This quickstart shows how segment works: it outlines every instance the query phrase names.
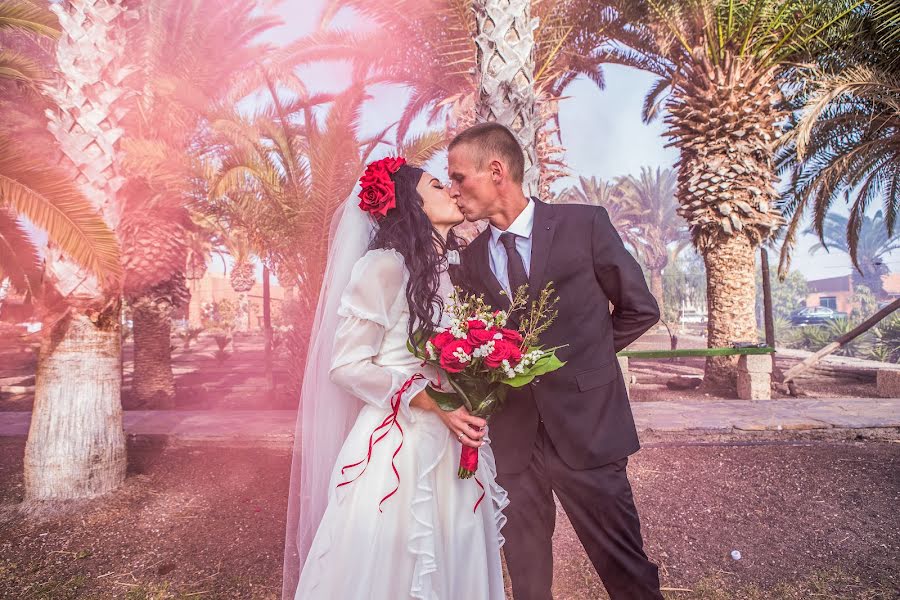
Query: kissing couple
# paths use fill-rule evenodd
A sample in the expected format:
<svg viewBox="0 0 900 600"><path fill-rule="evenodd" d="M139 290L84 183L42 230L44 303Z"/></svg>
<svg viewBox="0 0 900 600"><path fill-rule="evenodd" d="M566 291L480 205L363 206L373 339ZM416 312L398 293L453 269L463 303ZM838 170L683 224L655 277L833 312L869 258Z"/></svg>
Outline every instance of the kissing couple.
<svg viewBox="0 0 900 600"><path fill-rule="evenodd" d="M500 124L482 123L462 132L448 145L449 184L396 156L372 162L362 177L360 195L347 201L335 216L330 233L329 258L311 336L298 416L289 497L282 600L499 600L506 597L501 558L502 547L515 600L550 600L553 570L552 539L559 500L611 599L661 600L657 567L646 556L627 472L628 457L640 448L617 354L658 322L659 308L635 259L628 253L603 207L546 203L523 193L524 152L513 134ZM445 411L429 392L445 383L448 374L414 354L416 336L427 339L448 327L455 287L478 296L497 310L507 310L516 291L525 285L532 300L550 281L556 291L558 316L541 335L541 345L556 347L565 366L510 391L500 411L488 423L463 407ZM479 464L471 480L457 477L457 461L463 446L478 448ZM489 226L468 245L452 231L463 221L489 221Z"/></svg>

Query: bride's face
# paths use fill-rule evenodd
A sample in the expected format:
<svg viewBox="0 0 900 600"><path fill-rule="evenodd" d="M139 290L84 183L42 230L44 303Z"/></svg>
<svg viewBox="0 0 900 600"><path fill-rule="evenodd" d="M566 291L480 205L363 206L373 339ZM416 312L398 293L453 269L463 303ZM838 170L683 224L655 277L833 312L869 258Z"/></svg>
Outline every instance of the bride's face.
<svg viewBox="0 0 900 600"><path fill-rule="evenodd" d="M465 219L455 200L450 196L449 191L443 183L431 174L424 172L416 188L423 200L423 209L429 219L435 227L447 226L452 227L459 224Z"/></svg>

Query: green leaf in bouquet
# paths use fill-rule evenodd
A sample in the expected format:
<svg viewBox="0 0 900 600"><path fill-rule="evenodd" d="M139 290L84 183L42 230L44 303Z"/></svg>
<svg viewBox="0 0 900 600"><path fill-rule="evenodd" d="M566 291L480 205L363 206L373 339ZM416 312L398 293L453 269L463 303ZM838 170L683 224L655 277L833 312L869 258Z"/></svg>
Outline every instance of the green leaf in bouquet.
<svg viewBox="0 0 900 600"><path fill-rule="evenodd" d="M417 358L436 365L437 363L428 358L426 346L428 339L425 334L424 330L420 329L413 333L412 339L407 339L407 350Z"/></svg>
<svg viewBox="0 0 900 600"><path fill-rule="evenodd" d="M464 404L458 394L445 392L435 389L430 385L425 388L428 394L438 405L443 410L449 412L457 409Z"/></svg>
<svg viewBox="0 0 900 600"><path fill-rule="evenodd" d="M540 359L526 372L511 379L503 380L503 383L511 387L518 388L531 383L534 378L557 370L566 364L558 359L555 352L545 356Z"/></svg>

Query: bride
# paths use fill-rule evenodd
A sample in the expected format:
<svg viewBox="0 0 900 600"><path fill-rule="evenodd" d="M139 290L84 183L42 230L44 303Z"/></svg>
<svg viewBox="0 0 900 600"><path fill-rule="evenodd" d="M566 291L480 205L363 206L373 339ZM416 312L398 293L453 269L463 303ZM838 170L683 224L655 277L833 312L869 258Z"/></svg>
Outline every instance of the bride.
<svg viewBox="0 0 900 600"><path fill-rule="evenodd" d="M443 412L425 391L426 384L440 386L442 374L412 356L406 342L420 329L430 336L441 323L452 288L448 272L459 242L450 230L464 218L440 180L396 157L371 162L361 180L360 203L350 198L334 218L327 269L311 338L295 437L288 510L282 600L398 600L409 598L428 600L498 600L504 598L500 551L506 492L495 483L494 459L484 433L485 422L461 409ZM475 479L462 480L456 477L461 444L480 448L481 457Z"/></svg>

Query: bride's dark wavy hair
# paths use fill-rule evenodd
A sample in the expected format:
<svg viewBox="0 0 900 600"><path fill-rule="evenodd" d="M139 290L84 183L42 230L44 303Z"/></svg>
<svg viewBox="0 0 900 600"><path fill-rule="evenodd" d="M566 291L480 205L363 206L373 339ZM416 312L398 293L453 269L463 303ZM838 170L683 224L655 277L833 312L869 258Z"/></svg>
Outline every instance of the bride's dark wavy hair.
<svg viewBox="0 0 900 600"><path fill-rule="evenodd" d="M379 222L369 249L394 249L402 255L410 277L405 291L410 313L410 320L408 326L408 338L413 341L414 335L420 329L427 339L434 335L444 304L438 293L440 272L444 267L442 253L448 250L458 250L462 244L461 239L451 231L446 243L434 227L423 209L424 200L416 189L424 170L408 165L403 165L391 177L395 185L396 205Z"/></svg>

